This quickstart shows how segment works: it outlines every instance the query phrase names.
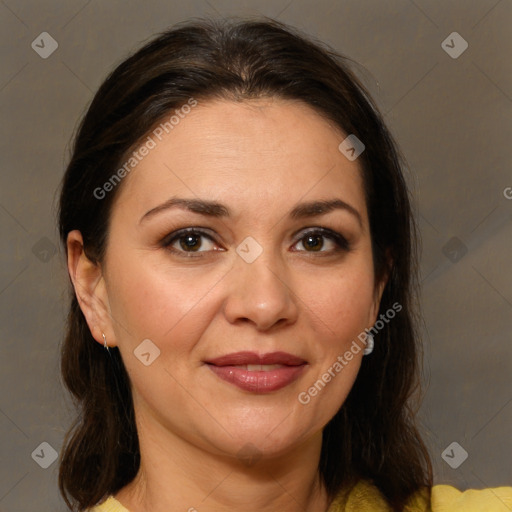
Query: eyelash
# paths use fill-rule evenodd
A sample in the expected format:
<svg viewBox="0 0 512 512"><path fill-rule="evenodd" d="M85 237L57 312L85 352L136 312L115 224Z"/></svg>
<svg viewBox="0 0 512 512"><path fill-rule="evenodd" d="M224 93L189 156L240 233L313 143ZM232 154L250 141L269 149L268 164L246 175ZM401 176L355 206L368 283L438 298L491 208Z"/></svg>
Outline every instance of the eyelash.
<svg viewBox="0 0 512 512"><path fill-rule="evenodd" d="M302 236L294 242L293 246L304 240L309 236L319 236L329 239L335 243L336 248L330 251L311 251L303 250L295 252L304 252L316 254L323 256L341 252L346 252L350 251L351 247L349 243L344 236L336 232L326 228L314 228L304 232ZM212 236L202 230L195 228L186 228L174 232L165 237L161 242L161 246L173 253L186 258L202 257L202 253L211 251L184 251L171 247L173 243L188 235L192 235L207 238L214 243L217 243Z"/></svg>

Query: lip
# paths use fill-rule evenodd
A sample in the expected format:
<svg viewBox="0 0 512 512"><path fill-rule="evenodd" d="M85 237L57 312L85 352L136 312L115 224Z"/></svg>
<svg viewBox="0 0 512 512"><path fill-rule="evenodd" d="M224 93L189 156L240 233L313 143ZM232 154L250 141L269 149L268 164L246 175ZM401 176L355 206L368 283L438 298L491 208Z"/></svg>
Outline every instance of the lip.
<svg viewBox="0 0 512 512"><path fill-rule="evenodd" d="M298 366L307 362L303 359L285 352L275 352L263 354L258 354L254 352L247 351L243 351L225 355L206 361L206 363L218 366L227 366L255 364L278 364L290 366Z"/></svg>
<svg viewBox="0 0 512 512"><path fill-rule="evenodd" d="M254 393L266 393L278 390L290 384L297 379L304 370L307 364L305 360L291 354L283 352L277 352L261 354L246 351L229 354L205 361L210 370L220 378L246 391ZM242 367L248 365L278 365L278 367L266 370L251 370Z"/></svg>

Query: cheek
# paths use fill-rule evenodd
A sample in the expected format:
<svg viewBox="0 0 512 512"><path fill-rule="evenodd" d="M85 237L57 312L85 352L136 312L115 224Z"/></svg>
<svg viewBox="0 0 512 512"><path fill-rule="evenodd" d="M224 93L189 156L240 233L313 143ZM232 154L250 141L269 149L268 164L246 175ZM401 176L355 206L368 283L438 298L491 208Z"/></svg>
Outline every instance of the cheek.
<svg viewBox="0 0 512 512"><path fill-rule="evenodd" d="M311 320L310 331L315 333L315 341L312 354L314 359L311 371L296 398L300 406L301 421L308 425L311 431L321 428L335 415L346 399L356 379L363 360L363 343L358 337L368 325L369 312L373 298L373 274L367 271L366 267L352 268L351 272L318 282L317 292L310 301L305 301L304 313Z"/></svg>
<svg viewBox="0 0 512 512"><path fill-rule="evenodd" d="M114 321L125 329L120 332L121 337L118 341L124 344L127 336L134 342L147 338L154 340L158 344L165 344L167 340L180 338L179 334L186 330L193 341L195 331L200 332L200 327L208 321L207 307L209 302L208 295L222 276L222 272L206 272L200 275L190 269L174 269L161 265L151 265L141 260L116 264L112 259L112 270L109 274L109 303Z"/></svg>
<svg viewBox="0 0 512 512"><path fill-rule="evenodd" d="M309 299L304 302L312 313L312 318L317 318L317 327L326 334L328 339L334 339L333 344L338 348L343 347L345 343L349 342L367 327L371 327L367 324L374 297L373 273L365 267L353 268L349 271L342 274L329 276L322 281L317 281L314 285L315 293L309 292Z"/></svg>

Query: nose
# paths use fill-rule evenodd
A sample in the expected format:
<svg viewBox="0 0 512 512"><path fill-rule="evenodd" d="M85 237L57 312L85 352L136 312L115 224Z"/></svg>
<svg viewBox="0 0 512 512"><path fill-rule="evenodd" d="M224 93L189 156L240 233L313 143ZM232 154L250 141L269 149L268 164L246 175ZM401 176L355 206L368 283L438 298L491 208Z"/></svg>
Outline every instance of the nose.
<svg viewBox="0 0 512 512"><path fill-rule="evenodd" d="M224 313L228 321L233 324L240 323L252 323L258 331L266 331L277 325L282 326L293 323L297 320L298 312L298 298L293 289L292 279L284 264L268 252L264 251L252 264L238 256L229 275L228 293L224 305Z"/></svg>

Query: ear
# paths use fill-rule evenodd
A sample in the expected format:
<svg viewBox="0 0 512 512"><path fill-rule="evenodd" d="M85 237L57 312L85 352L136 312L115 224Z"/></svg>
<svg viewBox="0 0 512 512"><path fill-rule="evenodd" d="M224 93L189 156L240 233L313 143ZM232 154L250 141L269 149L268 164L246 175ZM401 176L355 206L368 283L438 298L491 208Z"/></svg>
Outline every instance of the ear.
<svg viewBox="0 0 512 512"><path fill-rule="evenodd" d="M393 262L389 250L386 253L386 264L385 269L381 278L375 285L373 302L371 308L370 315L371 327L375 324L378 318L378 314L381 300L383 292L389 279L392 270Z"/></svg>
<svg viewBox="0 0 512 512"><path fill-rule="evenodd" d="M387 277L387 273L376 285L374 293L374 297L370 313L370 319L371 323L370 328L377 322L381 298L386 285L388 276Z"/></svg>
<svg viewBox="0 0 512 512"><path fill-rule="evenodd" d="M107 291L101 267L99 264L94 263L85 255L82 236L79 230L73 230L67 236L67 260L68 270L78 302L94 339L103 345L103 334L105 334L109 346L115 345L115 339L112 325Z"/></svg>

